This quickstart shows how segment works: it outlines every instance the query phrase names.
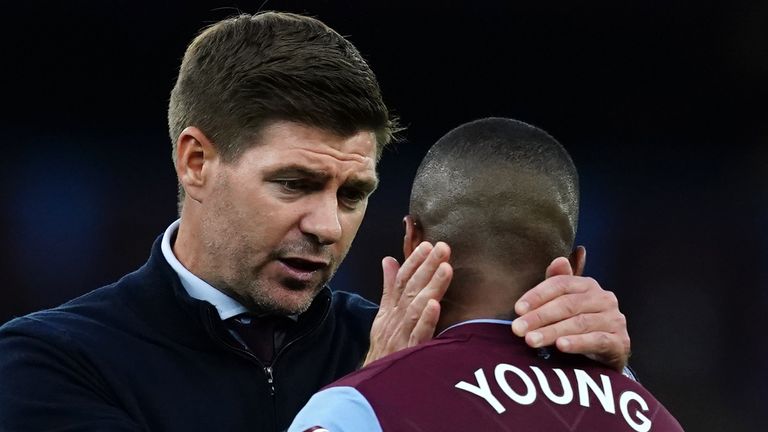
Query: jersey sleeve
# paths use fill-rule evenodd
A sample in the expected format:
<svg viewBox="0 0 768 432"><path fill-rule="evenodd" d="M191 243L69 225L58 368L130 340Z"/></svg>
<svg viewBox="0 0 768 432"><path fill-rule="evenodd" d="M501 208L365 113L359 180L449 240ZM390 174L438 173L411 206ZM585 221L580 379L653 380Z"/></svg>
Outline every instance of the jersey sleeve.
<svg viewBox="0 0 768 432"><path fill-rule="evenodd" d="M287 432L357 432L361 431L382 432L381 426L371 405L361 393L352 387L341 386L328 388L315 394L298 414L289 428Z"/></svg>
<svg viewBox="0 0 768 432"><path fill-rule="evenodd" d="M634 370L627 365L622 369L622 374L627 377L636 382L640 382Z"/></svg>

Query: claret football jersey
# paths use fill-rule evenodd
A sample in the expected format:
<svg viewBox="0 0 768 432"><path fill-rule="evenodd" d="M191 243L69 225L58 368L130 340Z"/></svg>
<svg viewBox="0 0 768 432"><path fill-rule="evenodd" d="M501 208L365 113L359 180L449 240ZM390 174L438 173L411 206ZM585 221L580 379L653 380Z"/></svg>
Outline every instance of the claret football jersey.
<svg viewBox="0 0 768 432"><path fill-rule="evenodd" d="M673 416L639 383L584 357L533 349L511 333L510 322L497 320L473 320L451 327L429 342L391 355L337 381L316 394L296 417L288 432L433 431L513 431L582 432L605 431L670 432L683 430Z"/></svg>

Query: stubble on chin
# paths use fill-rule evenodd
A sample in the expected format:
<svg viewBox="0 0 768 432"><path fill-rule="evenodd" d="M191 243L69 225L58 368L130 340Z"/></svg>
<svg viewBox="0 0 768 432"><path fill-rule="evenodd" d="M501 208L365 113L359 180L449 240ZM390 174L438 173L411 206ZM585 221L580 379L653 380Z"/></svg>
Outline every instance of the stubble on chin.
<svg viewBox="0 0 768 432"><path fill-rule="evenodd" d="M284 316L301 314L307 311L318 294L324 286L324 282L318 286L310 287L282 288L272 287L271 289L263 287L251 287L249 294L249 301L250 305L245 305L255 313Z"/></svg>

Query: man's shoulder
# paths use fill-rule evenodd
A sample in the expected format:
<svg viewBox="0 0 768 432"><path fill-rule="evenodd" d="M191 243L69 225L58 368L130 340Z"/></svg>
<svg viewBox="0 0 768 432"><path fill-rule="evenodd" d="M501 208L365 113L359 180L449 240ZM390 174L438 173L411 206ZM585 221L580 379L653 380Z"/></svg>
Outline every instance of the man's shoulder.
<svg viewBox="0 0 768 432"><path fill-rule="evenodd" d="M0 338L14 336L31 337L54 341L73 337L79 333L86 333L93 335L111 327L119 327L121 322L131 321L136 322L137 304L151 303L149 297L158 298L156 287L163 284L162 278L145 266L125 275L117 281L93 290L53 308L37 311L11 320L0 327Z"/></svg>
<svg viewBox="0 0 768 432"><path fill-rule="evenodd" d="M333 302L336 307L353 310L373 310L374 312L379 309L377 304L366 299L358 294L341 290L332 290L332 294Z"/></svg>
<svg viewBox="0 0 768 432"><path fill-rule="evenodd" d="M125 311L125 305L123 299L128 294L123 292L131 287L125 276L119 281L93 290L56 307L38 311L13 319L0 327L0 337L11 335L18 335L38 337L52 337L77 330L77 328L103 325L103 318L112 318Z"/></svg>
<svg viewBox="0 0 768 432"><path fill-rule="evenodd" d="M332 307L337 319L348 320L365 324L368 330L378 310L378 305L357 294L345 291L332 291Z"/></svg>

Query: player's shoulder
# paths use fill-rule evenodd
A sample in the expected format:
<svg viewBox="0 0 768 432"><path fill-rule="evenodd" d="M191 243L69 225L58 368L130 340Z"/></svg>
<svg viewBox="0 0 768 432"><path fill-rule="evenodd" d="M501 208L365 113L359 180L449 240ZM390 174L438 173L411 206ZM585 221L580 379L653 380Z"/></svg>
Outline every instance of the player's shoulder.
<svg viewBox="0 0 768 432"><path fill-rule="evenodd" d="M463 341L454 339L434 339L419 345L404 349L375 361L365 367L350 374L335 382L330 386L340 386L359 387L365 384L390 379L406 379L411 375L418 375L423 365L434 364L437 359L445 356L446 351L453 351Z"/></svg>

